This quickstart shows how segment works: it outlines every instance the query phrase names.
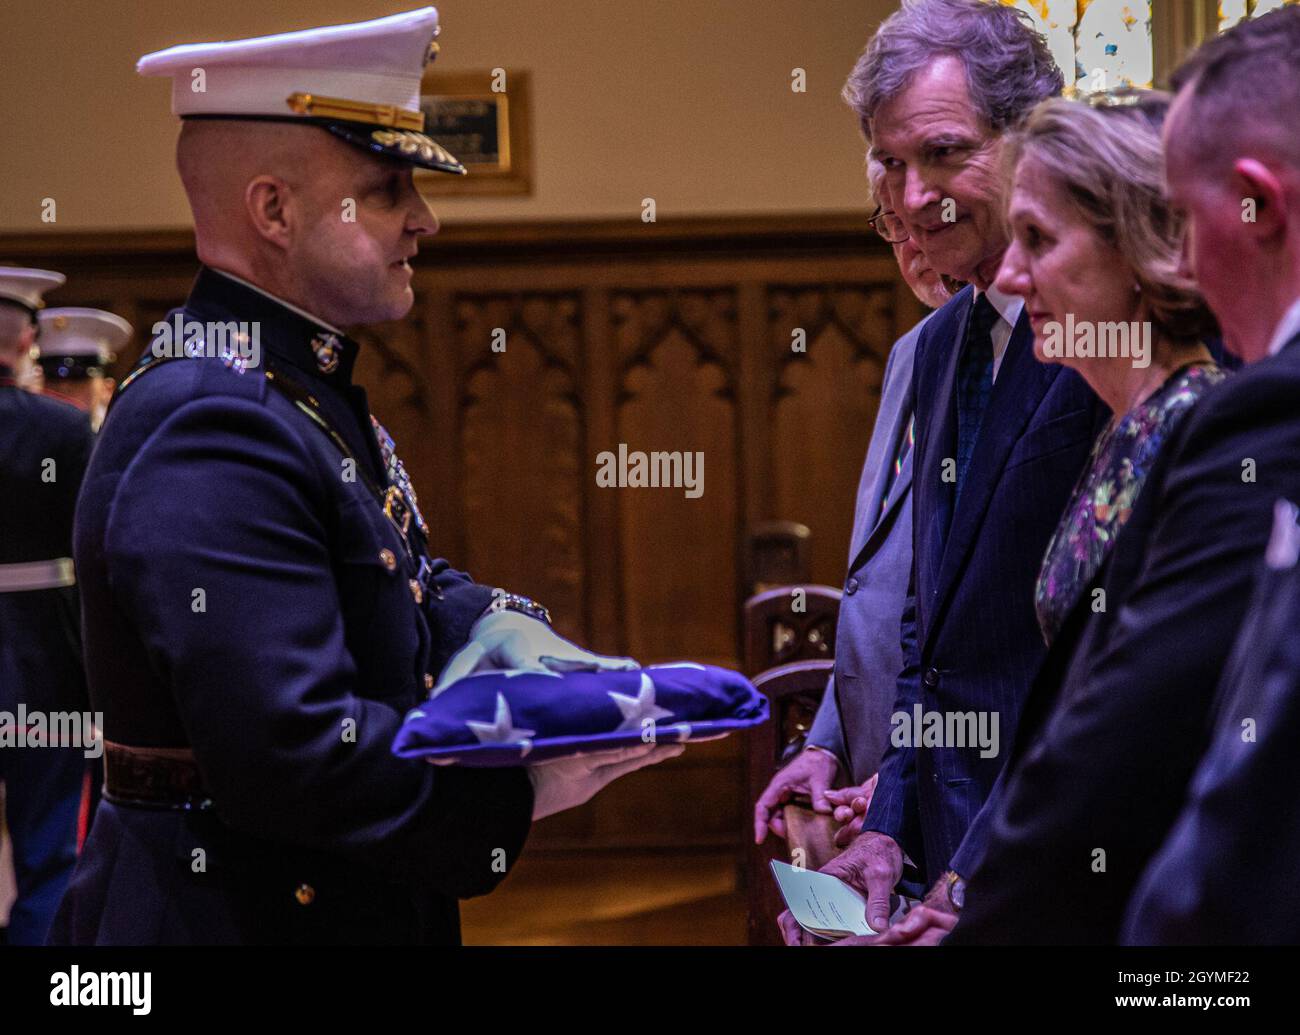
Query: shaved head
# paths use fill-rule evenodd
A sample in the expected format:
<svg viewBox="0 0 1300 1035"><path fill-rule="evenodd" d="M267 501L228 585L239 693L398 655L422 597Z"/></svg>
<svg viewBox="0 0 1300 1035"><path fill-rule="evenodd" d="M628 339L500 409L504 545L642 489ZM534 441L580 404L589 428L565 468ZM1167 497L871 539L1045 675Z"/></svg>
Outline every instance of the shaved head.
<svg viewBox="0 0 1300 1035"><path fill-rule="evenodd" d="M1300 142L1296 114L1300 106L1300 7L1289 6L1238 25L1203 45L1172 77L1179 94L1164 124L1167 191L1176 211L1185 217L1184 262L1219 321L1227 348L1250 363L1262 359L1285 312L1300 294Z"/></svg>
<svg viewBox="0 0 1300 1035"><path fill-rule="evenodd" d="M12 366L14 360L27 346L23 341L31 327L31 318L27 311L16 305L0 301L0 363Z"/></svg>
<svg viewBox="0 0 1300 1035"><path fill-rule="evenodd" d="M224 118L184 120L177 146L177 167L193 212L198 256L205 264L234 274L338 327L401 318L413 302L407 260L416 252L416 236L436 232L437 221L414 186L411 165L364 151L311 124Z"/></svg>

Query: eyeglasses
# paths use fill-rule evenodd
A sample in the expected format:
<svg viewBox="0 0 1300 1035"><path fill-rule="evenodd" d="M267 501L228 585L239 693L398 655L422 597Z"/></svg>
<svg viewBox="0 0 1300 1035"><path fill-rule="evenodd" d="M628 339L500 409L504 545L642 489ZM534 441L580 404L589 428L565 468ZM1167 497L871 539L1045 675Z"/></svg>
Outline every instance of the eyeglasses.
<svg viewBox="0 0 1300 1035"><path fill-rule="evenodd" d="M898 244L908 240L910 236L904 227L902 220L893 212L885 212L879 206L868 221L874 231L889 244Z"/></svg>

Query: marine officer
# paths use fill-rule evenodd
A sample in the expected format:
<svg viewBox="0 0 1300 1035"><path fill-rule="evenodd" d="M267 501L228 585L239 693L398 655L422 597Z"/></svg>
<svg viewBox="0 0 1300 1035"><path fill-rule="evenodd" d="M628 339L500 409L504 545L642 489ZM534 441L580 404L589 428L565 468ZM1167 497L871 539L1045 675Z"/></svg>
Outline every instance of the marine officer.
<svg viewBox="0 0 1300 1035"><path fill-rule="evenodd" d="M82 748L48 736L50 713L82 711L86 708L72 551L74 505L93 441L87 417L73 407L20 388L16 380L32 353L44 294L64 283L63 274L37 269L0 268L0 483L0 705L8 732L0 738L0 778L6 785L6 820L13 846L14 872L18 895L9 917L9 944L43 944L76 859L78 819L86 761ZM44 742L33 720L43 714Z"/></svg>
<svg viewBox="0 0 1300 1035"><path fill-rule="evenodd" d="M83 307L61 307L44 310L40 315L40 341L38 362L43 373L43 394L69 402L88 414L93 429L100 426L114 387L114 380L105 373L120 349L130 340L132 329L129 323L115 314L103 310Z"/></svg>
<svg viewBox="0 0 1300 1035"><path fill-rule="evenodd" d="M625 668L634 662L591 654L553 634L540 604L481 585L425 552L432 535L391 440L370 415L365 389L352 378L358 347L345 328L404 317L413 303L409 260L437 223L412 181L415 166L458 175L461 163L423 132L418 87L438 30L434 8L372 21L228 43L179 46L142 58L138 71L172 78L173 111L183 119L176 160L193 212L201 271L183 308L171 316L116 392L82 494L75 538L92 700L103 711L107 741L105 795L56 924L53 941L77 943L454 943L460 939L457 899L490 892L518 858L532 819L581 803L612 778L682 750L651 745L520 768L478 769L398 760L389 750L404 714L427 694L449 662L462 674L481 668Z"/></svg>

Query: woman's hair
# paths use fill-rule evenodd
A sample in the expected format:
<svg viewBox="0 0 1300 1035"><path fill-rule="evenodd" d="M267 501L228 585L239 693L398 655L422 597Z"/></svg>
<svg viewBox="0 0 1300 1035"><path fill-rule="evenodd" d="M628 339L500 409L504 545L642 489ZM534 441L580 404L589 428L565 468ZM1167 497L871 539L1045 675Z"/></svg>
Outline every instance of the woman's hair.
<svg viewBox="0 0 1300 1035"><path fill-rule="evenodd" d="M1054 178L1084 221L1117 250L1132 267L1155 330L1178 344L1198 341L1217 333L1217 325L1193 281L1179 272L1183 226L1170 207L1164 183L1161 129L1172 98L1163 92L1126 88L1090 96L1085 102L1055 98L1041 102L1009 140L1008 170L1025 158L1034 158Z"/></svg>

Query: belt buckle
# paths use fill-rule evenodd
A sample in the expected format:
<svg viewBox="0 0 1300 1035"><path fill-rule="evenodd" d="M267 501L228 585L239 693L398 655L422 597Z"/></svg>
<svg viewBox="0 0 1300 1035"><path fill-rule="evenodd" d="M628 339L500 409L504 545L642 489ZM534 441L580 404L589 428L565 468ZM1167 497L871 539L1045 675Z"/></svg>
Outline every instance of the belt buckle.
<svg viewBox="0 0 1300 1035"><path fill-rule="evenodd" d="M411 513L399 488L395 486L389 486L384 501L384 514L397 525L405 537L408 533L411 521ZM400 516L394 513L394 510L400 512Z"/></svg>

